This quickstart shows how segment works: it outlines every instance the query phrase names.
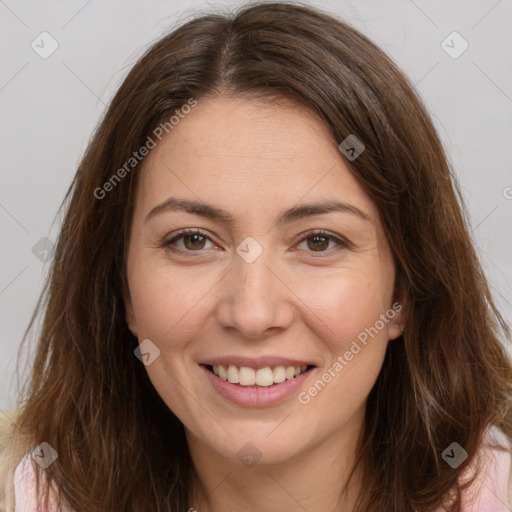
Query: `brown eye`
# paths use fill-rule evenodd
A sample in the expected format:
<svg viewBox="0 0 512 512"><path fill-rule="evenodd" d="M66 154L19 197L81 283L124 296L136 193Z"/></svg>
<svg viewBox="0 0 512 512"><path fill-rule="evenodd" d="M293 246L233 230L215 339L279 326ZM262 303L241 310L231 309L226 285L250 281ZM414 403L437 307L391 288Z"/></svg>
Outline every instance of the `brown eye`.
<svg viewBox="0 0 512 512"><path fill-rule="evenodd" d="M308 242L308 248L309 248L314 251L322 251L328 247L330 240L328 237L321 235L315 235L307 238Z"/></svg>
<svg viewBox="0 0 512 512"><path fill-rule="evenodd" d="M299 248L310 252L321 253L327 253L329 254L337 249L345 248L349 248L349 243L333 235L331 235L323 231L312 232L306 233L298 247ZM302 247L300 246L306 243L306 247Z"/></svg>
<svg viewBox="0 0 512 512"><path fill-rule="evenodd" d="M209 242L213 247L214 245L208 236L197 230L188 230L182 232L171 239L163 242L162 246L170 250L184 254L185 253L197 252L210 247L204 246Z"/></svg>
<svg viewBox="0 0 512 512"><path fill-rule="evenodd" d="M203 249L205 242L206 238L199 234L190 234L182 237L184 241L184 244L186 248L191 250L198 249Z"/></svg>

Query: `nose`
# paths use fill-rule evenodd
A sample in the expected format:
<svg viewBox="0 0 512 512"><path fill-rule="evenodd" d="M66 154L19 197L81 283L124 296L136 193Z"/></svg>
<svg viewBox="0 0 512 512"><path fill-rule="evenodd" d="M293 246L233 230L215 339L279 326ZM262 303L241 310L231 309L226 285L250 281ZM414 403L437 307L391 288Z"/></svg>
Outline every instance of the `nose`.
<svg viewBox="0 0 512 512"><path fill-rule="evenodd" d="M279 272L277 265L272 264L270 252L265 251L254 261L250 263L235 254L233 270L221 281L221 298L217 311L218 319L223 328L238 331L239 335L251 339L260 339L291 326L294 317L293 298L293 292L286 286L283 271Z"/></svg>

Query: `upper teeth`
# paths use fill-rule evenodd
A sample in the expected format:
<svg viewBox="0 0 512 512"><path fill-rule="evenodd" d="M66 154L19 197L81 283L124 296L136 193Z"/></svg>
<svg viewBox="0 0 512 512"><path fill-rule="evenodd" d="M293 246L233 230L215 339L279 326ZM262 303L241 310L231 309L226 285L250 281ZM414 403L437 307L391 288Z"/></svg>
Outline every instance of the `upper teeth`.
<svg viewBox="0 0 512 512"><path fill-rule="evenodd" d="M233 365L226 366L220 365L212 366L214 374L233 384L239 384L243 386L252 386L256 384L260 386L268 387L276 383L280 383L293 378L306 370L308 366L287 366L278 366L274 368L267 367L258 369L257 370L249 367L237 367Z"/></svg>

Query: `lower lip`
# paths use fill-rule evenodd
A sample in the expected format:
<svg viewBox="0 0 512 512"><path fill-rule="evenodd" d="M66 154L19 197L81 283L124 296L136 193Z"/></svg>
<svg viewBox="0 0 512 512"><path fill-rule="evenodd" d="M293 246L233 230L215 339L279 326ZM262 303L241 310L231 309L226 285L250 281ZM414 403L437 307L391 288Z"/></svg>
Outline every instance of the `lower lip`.
<svg viewBox="0 0 512 512"><path fill-rule="evenodd" d="M267 387L257 387L243 386L230 383L217 376L202 364L201 366L215 389L225 398L238 405L246 407L268 407L276 404L298 391L313 370L313 367L298 376L280 383Z"/></svg>

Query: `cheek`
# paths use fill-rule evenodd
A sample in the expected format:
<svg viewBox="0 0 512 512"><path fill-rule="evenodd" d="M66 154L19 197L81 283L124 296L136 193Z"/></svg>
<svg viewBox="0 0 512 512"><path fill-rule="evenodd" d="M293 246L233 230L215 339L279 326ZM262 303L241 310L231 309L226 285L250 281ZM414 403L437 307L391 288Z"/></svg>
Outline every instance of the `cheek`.
<svg viewBox="0 0 512 512"><path fill-rule="evenodd" d="M321 342L319 346L324 352L325 366L318 371L316 379L299 397L299 402L305 406L304 414L313 421L320 416L324 416L325 411L330 411L332 425L345 422L362 407L382 367L388 341L387 330L392 320L386 316L393 295L393 273L377 264L373 267L367 267L363 270L352 269L323 280L322 287L303 287L302 292L308 299L307 304L313 314L309 315Z"/></svg>
<svg viewBox="0 0 512 512"><path fill-rule="evenodd" d="M205 314L204 309L207 301L203 300L214 287L216 281L211 273L205 272L195 272L194 276L188 272L170 268L164 264L145 267L135 268L131 276L130 289L134 311L139 331L139 338L150 338L158 344L168 344L170 339L174 339L177 343L186 342L183 332L190 329L193 324L197 325L201 316ZM180 336L172 335L179 332Z"/></svg>
<svg viewBox="0 0 512 512"><path fill-rule="evenodd" d="M304 301L305 307L312 312L308 315L316 326L315 330L332 353L343 353L351 343L367 330L373 326L388 309L392 296L392 284L387 276L380 273L379 266L371 271L360 271L353 269L348 272L336 273L315 282L315 287L303 282L298 294ZM379 321L379 336L387 340L387 322L383 327Z"/></svg>

